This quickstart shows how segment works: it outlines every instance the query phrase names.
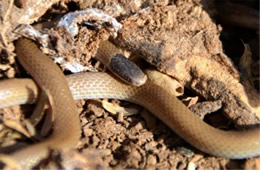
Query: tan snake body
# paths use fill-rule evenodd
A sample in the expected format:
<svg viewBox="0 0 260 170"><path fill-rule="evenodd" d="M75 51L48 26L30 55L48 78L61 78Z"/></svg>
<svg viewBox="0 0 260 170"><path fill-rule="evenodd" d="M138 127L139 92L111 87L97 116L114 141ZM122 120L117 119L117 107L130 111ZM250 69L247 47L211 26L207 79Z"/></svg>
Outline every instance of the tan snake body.
<svg viewBox="0 0 260 170"><path fill-rule="evenodd" d="M20 162L23 167L30 168L34 165L47 154L49 148L57 149L70 148L74 147L77 143L81 133L80 126L79 115L71 93L64 76L62 72L58 67L51 59L42 53L41 53L36 44L31 41L27 39L18 39L16 46L16 50L18 57L19 62L26 68L33 77L38 84L42 91L48 95L50 104L55 118L53 131L50 137L44 141L26 148L23 150L16 152L12 155L16 160Z"/></svg>
<svg viewBox="0 0 260 170"><path fill-rule="evenodd" d="M71 91L75 99L81 99L86 98L90 99L99 98L110 98L126 100L142 105L165 123L175 132L189 143L199 149L207 153L217 156L238 159L252 157L260 155L260 129L256 128L245 131L225 131L214 128L210 126L201 120L195 115L181 102L174 96L169 94L165 89L148 80L144 85L137 87L127 85L107 73L83 73L81 74L71 75L66 77ZM11 155L14 159L21 163L26 167L31 167L47 153L48 148L57 149L71 148L76 144L80 136L80 131L78 114L73 101L71 95L67 93L69 90L64 79L61 71L53 68L53 64L51 60L39 50L37 46L32 41L25 39L19 39L16 45L17 55L23 58L22 64L26 69L30 70L36 69L32 75L42 89L50 95L51 103L51 107L55 114L54 130L51 136L44 141L26 148ZM19 104L31 103L35 101L39 91L33 81L28 79L23 79L19 80L15 79L0 82L0 107L6 107L5 103L9 103L14 102L15 95L21 100L14 103ZM15 83L20 84L19 90L14 90ZM10 98L7 97L10 93Z"/></svg>

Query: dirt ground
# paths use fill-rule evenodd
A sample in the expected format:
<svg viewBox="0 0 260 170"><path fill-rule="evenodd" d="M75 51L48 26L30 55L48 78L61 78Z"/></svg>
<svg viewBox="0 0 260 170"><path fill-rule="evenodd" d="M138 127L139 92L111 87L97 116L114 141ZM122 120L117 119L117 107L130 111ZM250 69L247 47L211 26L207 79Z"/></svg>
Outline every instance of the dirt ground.
<svg viewBox="0 0 260 170"><path fill-rule="evenodd" d="M255 0L245 2L232 0L222 2L218 1L190 0L164 0L156 1L148 0L144 1L136 0L95 0L91 1L71 0L50 0L34 2L30 0L5 0L0 2L0 15L1 19L0 28L1 37L0 42L0 80L15 78L30 77L15 58L14 43L20 36L26 36L38 41L43 52L51 56L66 74L88 71L105 71L105 68L95 57L100 41L109 40L126 51L126 55L141 67L153 67L173 77L186 87L184 95L179 97L194 112L211 125L223 129L241 129L245 126L260 123L259 92L259 15L259 2ZM183 140L158 119L142 107L131 103L115 100L98 99L100 100L80 100L76 101L81 120L82 134L75 150L65 151L51 151L48 158L39 163L36 168L45 169L74 169L78 168L101 169L253 169L260 169L260 158L255 158L236 160L215 157L204 153L194 148ZM31 143L29 131L24 120L32 113L34 104L0 109L0 153L8 153L12 145L24 146ZM90 10L83 14L74 18L78 29L75 37L68 34L65 29L57 24L63 16L69 12L75 12L81 10ZM111 113L101 105L105 102L111 102L113 107L132 108L135 113ZM91 16L95 7L100 15ZM244 96L250 96L250 102L244 102ZM111 18L116 19L116 23Z"/></svg>

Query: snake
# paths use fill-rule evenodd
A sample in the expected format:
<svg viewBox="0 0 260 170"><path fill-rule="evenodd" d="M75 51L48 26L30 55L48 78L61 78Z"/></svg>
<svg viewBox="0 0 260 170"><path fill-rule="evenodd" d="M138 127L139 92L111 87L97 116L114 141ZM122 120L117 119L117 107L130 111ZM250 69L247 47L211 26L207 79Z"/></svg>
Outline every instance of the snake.
<svg viewBox="0 0 260 170"><path fill-rule="evenodd" d="M26 70L32 75L33 79L11 79L0 82L0 108L15 104L23 104L34 103L41 92L45 92L49 98L50 107L54 113L53 129L51 135L42 141L29 146L8 155L20 164L25 168L32 168L42 159L47 156L49 149L69 149L75 147L81 135L79 115L75 104L74 99L93 99L106 98L124 100L138 104L144 107L156 116L178 135L190 144L201 151L211 155L233 159L242 159L259 156L260 154L260 130L259 126L247 130L241 131L232 130L228 131L221 130L211 126L198 117L175 96L168 92L168 90L150 80L148 74L148 78L144 85L138 86L132 86L125 83L109 73L95 72L82 73L65 76L59 68L48 56L41 52L38 46L31 40L24 38L19 38L15 45L17 56L19 61Z"/></svg>

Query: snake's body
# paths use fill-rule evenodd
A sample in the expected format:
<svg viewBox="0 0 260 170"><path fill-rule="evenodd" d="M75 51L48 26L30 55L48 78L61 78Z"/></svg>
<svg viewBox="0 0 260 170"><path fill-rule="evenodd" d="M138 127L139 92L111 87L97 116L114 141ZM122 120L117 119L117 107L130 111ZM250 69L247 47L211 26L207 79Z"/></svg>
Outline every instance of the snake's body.
<svg viewBox="0 0 260 170"><path fill-rule="evenodd" d="M258 156L260 155L260 129L257 128L245 131L224 131L211 127L196 116L183 104L174 96L161 87L148 80L145 84L139 87L130 86L123 83L107 73L86 73L69 76L67 78L68 83L75 99L86 98L90 99L97 98L110 98L126 100L142 105L159 118L180 136L192 145L201 150L212 155L236 159ZM26 39L21 39L16 43L17 54L23 61L21 62L27 70L34 70L31 74L38 84L49 95L51 107L55 114L54 130L51 136L44 141L24 149L13 154L13 158L22 163L28 167L32 167L32 160L40 160L47 152L47 148L57 149L70 148L74 146L79 139L80 133L79 120L76 108L71 96L71 94L67 94L69 89L64 78L60 70L54 69L53 65L46 55L43 54L34 43ZM17 90L7 91L13 87L11 80L8 86L7 82L0 83L0 94L12 94L10 98L6 97L2 97L0 103L14 102L12 98L19 98L20 101L15 101L15 104L23 104L33 102L39 93L37 87L32 80L24 79L19 80L13 80L13 84L22 84L24 82L25 86L21 87ZM0 107L5 107L5 104Z"/></svg>
<svg viewBox="0 0 260 170"><path fill-rule="evenodd" d="M55 118L53 131L50 137L44 141L34 145L26 148L13 154L13 158L20 162L23 167L31 167L37 163L42 157L46 156L49 148L57 149L70 148L74 147L77 143L81 133L80 126L79 115L71 93L68 86L65 78L62 72L58 67L51 59L42 53L41 53L36 44L31 41L27 39L18 39L16 46L16 50L19 62L23 65L33 77L38 84L42 91L47 94L51 106L50 107L53 112Z"/></svg>

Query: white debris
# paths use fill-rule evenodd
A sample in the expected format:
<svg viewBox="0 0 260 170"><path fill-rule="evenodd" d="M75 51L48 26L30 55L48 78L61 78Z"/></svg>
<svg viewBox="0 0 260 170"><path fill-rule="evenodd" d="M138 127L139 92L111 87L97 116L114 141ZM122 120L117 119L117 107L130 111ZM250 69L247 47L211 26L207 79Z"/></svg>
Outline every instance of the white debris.
<svg viewBox="0 0 260 170"><path fill-rule="evenodd" d="M33 27L30 25L25 25L16 31L20 33L18 34L21 34L32 39L37 39L41 44L44 48L48 48L49 40L49 36L48 34L44 34L37 30Z"/></svg>
<svg viewBox="0 0 260 170"><path fill-rule="evenodd" d="M187 169L188 170L196 170L196 166L194 162L189 162Z"/></svg>
<svg viewBox="0 0 260 170"><path fill-rule="evenodd" d="M31 25L26 25L26 27L24 27L21 31L25 33L29 36L34 37L41 37L42 36L42 32L41 34L38 30L34 29Z"/></svg>
<svg viewBox="0 0 260 170"><path fill-rule="evenodd" d="M52 56L52 58L54 61L54 62L64 66L64 68L68 70L73 73L78 73L84 71L88 71L95 72L98 71L94 69L94 68L86 66L81 65L77 60L69 61L65 61L63 57L58 57Z"/></svg>
<svg viewBox="0 0 260 170"><path fill-rule="evenodd" d="M64 60L64 58L62 57L52 57L55 63L57 63L61 64Z"/></svg>
<svg viewBox="0 0 260 170"><path fill-rule="evenodd" d="M62 17L58 24L58 27L63 27L73 36L77 35L79 29L77 24L80 23L93 19L102 23L99 24L102 24L106 22L109 22L112 26L114 29L113 36L117 36L117 34L118 30L122 28L122 25L114 18L110 16L101 10L94 8L90 8L92 9L88 9L79 11L71 12L67 14Z"/></svg>
<svg viewBox="0 0 260 170"><path fill-rule="evenodd" d="M87 67L82 66L81 64L75 61L73 62L68 62L64 63L65 68L72 72L73 73L78 73L84 71L95 71L93 68Z"/></svg>
<svg viewBox="0 0 260 170"><path fill-rule="evenodd" d="M70 62L64 64L65 68L69 70L73 73L76 73L81 72L85 70L84 66L83 66L80 64L75 62L73 63L68 63Z"/></svg>

